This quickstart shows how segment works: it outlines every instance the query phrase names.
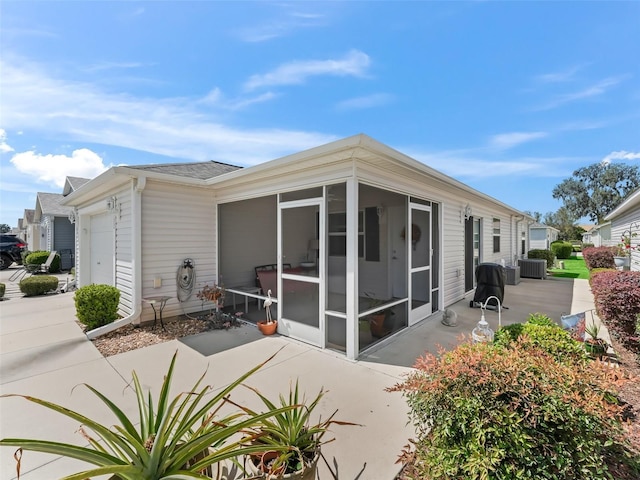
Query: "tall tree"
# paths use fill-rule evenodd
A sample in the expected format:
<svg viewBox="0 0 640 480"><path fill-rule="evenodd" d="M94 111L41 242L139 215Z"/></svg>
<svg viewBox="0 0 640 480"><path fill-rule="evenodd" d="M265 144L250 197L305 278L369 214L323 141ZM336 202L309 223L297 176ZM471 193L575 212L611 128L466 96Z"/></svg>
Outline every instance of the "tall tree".
<svg viewBox="0 0 640 480"><path fill-rule="evenodd" d="M560 207L557 212L547 212L544 216L542 224L556 228L559 231L558 236L558 240L578 240L582 238L583 229L576 225L577 218L574 217L568 209L564 207Z"/></svg>
<svg viewBox="0 0 640 480"><path fill-rule="evenodd" d="M542 215L541 213L537 211L533 212L526 210L525 209L524 213L534 218L536 222L540 223L542 219Z"/></svg>
<svg viewBox="0 0 640 480"><path fill-rule="evenodd" d="M10 231L11 229L11 227L7 224L0 224L0 233L6 233Z"/></svg>
<svg viewBox="0 0 640 480"><path fill-rule="evenodd" d="M576 218L588 217L595 222L601 222L606 215L619 205L627 196L640 187L640 171L638 167L619 163L600 162L574 171L573 178L566 179L554 188L552 194L554 199L561 199L569 213Z"/></svg>

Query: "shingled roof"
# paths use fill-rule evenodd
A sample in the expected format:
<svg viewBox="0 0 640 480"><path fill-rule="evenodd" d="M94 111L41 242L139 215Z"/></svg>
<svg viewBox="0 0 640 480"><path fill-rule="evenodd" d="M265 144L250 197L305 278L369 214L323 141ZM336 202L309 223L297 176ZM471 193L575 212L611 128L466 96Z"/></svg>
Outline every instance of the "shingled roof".
<svg viewBox="0 0 640 480"><path fill-rule="evenodd" d="M145 171L205 180L211 178L231 172L243 168L215 161L208 161L206 162L182 163L158 164L132 166L128 166L128 168Z"/></svg>
<svg viewBox="0 0 640 480"><path fill-rule="evenodd" d="M67 176L65 182L63 192L63 196L66 196L79 188L86 183L90 181L90 179L83 178L79 177L73 177Z"/></svg>
<svg viewBox="0 0 640 480"><path fill-rule="evenodd" d="M36 210L40 212L40 215L67 216L71 210L71 207L62 206L61 203L65 197L62 194L37 192ZM39 221L40 217L36 220Z"/></svg>

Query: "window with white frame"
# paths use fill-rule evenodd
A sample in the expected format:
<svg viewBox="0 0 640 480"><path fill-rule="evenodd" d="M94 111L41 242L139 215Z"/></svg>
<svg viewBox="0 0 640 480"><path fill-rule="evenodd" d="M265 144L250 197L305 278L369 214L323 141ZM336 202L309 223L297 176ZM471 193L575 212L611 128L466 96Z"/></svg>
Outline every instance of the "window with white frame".
<svg viewBox="0 0 640 480"><path fill-rule="evenodd" d="M500 243L501 238L500 225L500 219L496 218L493 218L493 253L499 253L500 251Z"/></svg>

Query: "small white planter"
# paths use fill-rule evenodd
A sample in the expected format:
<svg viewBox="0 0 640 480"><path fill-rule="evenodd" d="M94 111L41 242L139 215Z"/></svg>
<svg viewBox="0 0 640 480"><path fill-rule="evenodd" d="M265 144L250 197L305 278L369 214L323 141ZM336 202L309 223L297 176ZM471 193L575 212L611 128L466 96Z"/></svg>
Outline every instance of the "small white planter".
<svg viewBox="0 0 640 480"><path fill-rule="evenodd" d="M616 266L619 267L626 267L630 266L630 259L629 255L624 257L614 257L614 261Z"/></svg>

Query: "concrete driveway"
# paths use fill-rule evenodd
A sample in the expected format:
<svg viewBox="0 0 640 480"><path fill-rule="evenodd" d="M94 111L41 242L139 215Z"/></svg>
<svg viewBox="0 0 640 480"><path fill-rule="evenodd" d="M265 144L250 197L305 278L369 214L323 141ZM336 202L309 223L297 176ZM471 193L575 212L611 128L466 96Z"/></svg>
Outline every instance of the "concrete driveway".
<svg viewBox="0 0 640 480"><path fill-rule="evenodd" d="M32 298L13 297L0 304L0 393L28 394L56 402L109 424L115 423L110 414L80 383L90 383L133 416L136 411L133 395L128 383L134 368L145 386L157 393L172 354L178 350L178 361L173 390L177 393L188 389L206 369L206 381L215 388L222 387L275 352L277 356L250 379L249 383L271 397L288 390L291 381L299 378L302 389L312 398L323 386L327 391L318 411L324 418L338 408L337 418L363 425L359 427L336 427L333 432L337 440L322 447L326 462L320 462L319 479L392 480L401 467L394 462L413 431L407 424L407 407L400 394L383 391L402 379L417 357L427 351L435 352L438 345L450 347L459 341L461 334L469 334L481 316L479 308L469 308L469 298L449 307L458 312L458 328L444 327L436 318L411 328L370 352L357 362L350 362L337 353L325 351L279 336L267 337L205 357L178 340L103 358L76 324L72 293ZM524 321L529 312L543 312L556 319L564 312L576 312L594 308L587 281L559 279L536 280L524 279L519 285L506 287L502 324ZM77 423L19 398L0 398L0 438L13 437L41 438L84 444ZM82 469L78 462L25 451L22 460L22 480L57 478ZM0 479L16 479L12 448L0 448ZM240 389L231 396L238 402L255 402L255 398L245 389ZM493 329L497 328L497 312L488 312L487 318ZM210 332L212 341L222 341L219 332ZM2 271L0 281L9 272Z"/></svg>

